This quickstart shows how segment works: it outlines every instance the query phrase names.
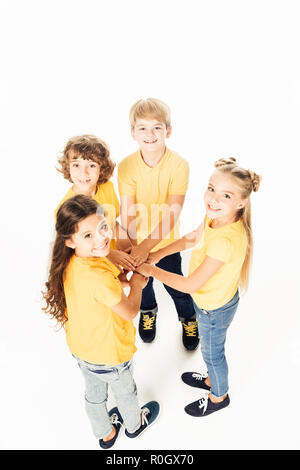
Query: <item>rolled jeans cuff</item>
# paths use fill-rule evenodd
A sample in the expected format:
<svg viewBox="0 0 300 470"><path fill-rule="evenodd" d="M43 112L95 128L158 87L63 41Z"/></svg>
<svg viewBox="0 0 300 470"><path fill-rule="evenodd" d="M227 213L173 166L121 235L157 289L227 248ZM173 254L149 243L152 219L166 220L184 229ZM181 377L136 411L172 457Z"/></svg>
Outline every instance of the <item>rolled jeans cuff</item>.
<svg viewBox="0 0 300 470"><path fill-rule="evenodd" d="M156 306L155 308L151 309L140 309L141 314L142 313L146 313L150 312L154 314L155 315L156 315L158 311L158 307Z"/></svg>

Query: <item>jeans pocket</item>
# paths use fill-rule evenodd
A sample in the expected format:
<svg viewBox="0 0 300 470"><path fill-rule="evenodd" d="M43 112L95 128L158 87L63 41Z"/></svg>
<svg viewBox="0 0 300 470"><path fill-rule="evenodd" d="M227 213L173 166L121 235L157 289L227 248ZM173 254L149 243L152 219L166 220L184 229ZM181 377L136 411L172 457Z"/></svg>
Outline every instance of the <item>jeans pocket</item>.
<svg viewBox="0 0 300 470"><path fill-rule="evenodd" d="M238 306L239 301L239 297L231 304L230 304L223 309L222 312L222 321L223 327L224 327L228 328L230 325L233 319Z"/></svg>

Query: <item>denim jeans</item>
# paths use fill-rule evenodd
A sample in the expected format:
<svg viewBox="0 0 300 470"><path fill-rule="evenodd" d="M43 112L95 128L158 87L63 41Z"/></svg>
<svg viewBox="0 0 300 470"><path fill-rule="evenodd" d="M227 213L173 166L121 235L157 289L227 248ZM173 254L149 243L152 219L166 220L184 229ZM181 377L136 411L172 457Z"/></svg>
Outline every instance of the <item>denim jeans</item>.
<svg viewBox="0 0 300 470"><path fill-rule="evenodd" d="M211 393L216 397L221 397L228 392L228 367L225 354L225 343L227 330L232 321L238 306L239 300L239 292L237 291L233 298L226 304L219 308L214 310L205 310L200 308L194 303L197 316L200 342L202 355L207 367L211 385Z"/></svg>
<svg viewBox="0 0 300 470"><path fill-rule="evenodd" d="M179 320L182 321L191 320L196 318L193 301L189 294L183 293L168 286L163 284L165 288L172 298L176 308ZM140 310L145 311L154 310L155 314L158 310L153 285L153 277L150 277L147 286L143 289ZM157 267L176 274L182 275L181 264L181 257L180 253L175 253L162 258L156 265Z"/></svg>
<svg viewBox="0 0 300 470"><path fill-rule="evenodd" d="M141 410L138 403L136 385L132 373L132 360L119 365L109 366L92 364L82 360L74 356L77 361L83 375L85 382L85 408L94 433L97 439L101 439L109 434L112 430L112 425L109 419L107 407L108 389L108 384L111 388L115 397L118 409L124 421L125 427L130 433L134 432L140 427L141 421Z"/></svg>

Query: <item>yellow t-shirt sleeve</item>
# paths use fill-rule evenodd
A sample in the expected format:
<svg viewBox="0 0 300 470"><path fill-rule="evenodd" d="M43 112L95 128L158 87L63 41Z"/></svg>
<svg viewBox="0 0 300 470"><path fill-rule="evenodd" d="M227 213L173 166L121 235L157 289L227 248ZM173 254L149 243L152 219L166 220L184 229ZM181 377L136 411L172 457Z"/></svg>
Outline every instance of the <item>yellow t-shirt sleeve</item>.
<svg viewBox="0 0 300 470"><path fill-rule="evenodd" d="M206 255L211 257L212 258L222 261L225 263L229 261L231 257L232 251L232 245L231 241L227 238L223 237L221 237L210 241L207 248Z"/></svg>
<svg viewBox="0 0 300 470"><path fill-rule="evenodd" d="M113 203L115 207L116 213L116 218L118 217L120 213L119 210L119 200L118 200L113 184L112 186L112 197Z"/></svg>
<svg viewBox="0 0 300 470"><path fill-rule="evenodd" d="M118 168L118 187L120 195L121 196L134 196L136 193L136 183L133 179L131 175L131 171L128 171L129 169L120 165Z"/></svg>
<svg viewBox="0 0 300 470"><path fill-rule="evenodd" d="M121 300L123 290L121 284L119 280L115 278L113 274L109 272L102 273L99 277L99 287L94 287L94 297L98 302L107 306L111 307L119 303Z"/></svg>
<svg viewBox="0 0 300 470"><path fill-rule="evenodd" d="M189 167L188 163L184 160L182 160L174 169L171 180L170 189L170 194L173 195L185 195L187 191L189 179Z"/></svg>

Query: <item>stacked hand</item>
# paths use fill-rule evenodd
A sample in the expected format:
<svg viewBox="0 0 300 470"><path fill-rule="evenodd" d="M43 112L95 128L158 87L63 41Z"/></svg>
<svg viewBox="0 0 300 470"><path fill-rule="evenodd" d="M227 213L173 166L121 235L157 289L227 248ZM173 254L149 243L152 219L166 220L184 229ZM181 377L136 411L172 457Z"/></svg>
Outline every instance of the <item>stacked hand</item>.
<svg viewBox="0 0 300 470"><path fill-rule="evenodd" d="M134 272L129 281L129 283L130 287L137 286L143 289L147 284L149 280L149 278L148 277L136 272Z"/></svg>
<svg viewBox="0 0 300 470"><path fill-rule="evenodd" d="M131 271L135 269L137 264L136 263L134 259L130 254L120 250L111 250L108 256L106 257L114 264L115 264L120 271L123 272L123 268L124 269L128 271Z"/></svg>

